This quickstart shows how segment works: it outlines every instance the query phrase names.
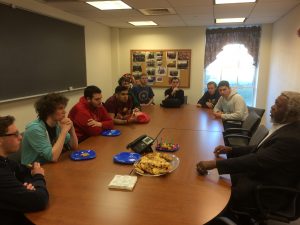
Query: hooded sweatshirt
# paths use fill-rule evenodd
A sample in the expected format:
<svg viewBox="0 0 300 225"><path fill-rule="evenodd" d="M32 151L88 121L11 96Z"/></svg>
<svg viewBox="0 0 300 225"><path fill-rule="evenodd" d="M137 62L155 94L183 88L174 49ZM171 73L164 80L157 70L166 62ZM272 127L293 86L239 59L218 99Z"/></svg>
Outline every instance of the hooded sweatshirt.
<svg viewBox="0 0 300 225"><path fill-rule="evenodd" d="M79 142L80 142L89 137L92 136L100 135L101 131L107 129L112 129L113 127L113 120L109 115L107 111L104 107L105 106L100 106L99 108L95 108L91 107L89 103L87 101L84 96L82 97L81 97L78 103L71 109L69 113L69 117L73 122L76 134L78 138ZM93 127L88 125L88 121L89 119L93 119L97 121L102 123L102 127Z"/></svg>
<svg viewBox="0 0 300 225"><path fill-rule="evenodd" d="M230 95L226 98L225 99L222 95L219 99L217 103L214 108L214 112L221 112L225 113L220 116L224 120L240 120L244 121L248 116L248 110L245 102L242 96L238 94L235 90L231 90L231 91Z"/></svg>

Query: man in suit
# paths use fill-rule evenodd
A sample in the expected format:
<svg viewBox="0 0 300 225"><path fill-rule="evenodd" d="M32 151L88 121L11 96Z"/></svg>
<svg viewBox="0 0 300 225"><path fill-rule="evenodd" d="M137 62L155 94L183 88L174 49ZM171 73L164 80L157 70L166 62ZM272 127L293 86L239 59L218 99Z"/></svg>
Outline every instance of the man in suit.
<svg viewBox="0 0 300 225"><path fill-rule="evenodd" d="M296 92L284 92L276 99L275 103L271 108L271 120L273 125L267 137L260 143L256 146L250 146L234 148L223 146L216 147L214 152L217 157L221 154L227 154L227 159L220 160L200 161L197 165L198 172L203 175L207 174L207 170L217 168L219 174L230 174L232 179L232 194L229 206L240 210L252 208L256 208L255 195L255 189L258 184L291 187L295 187L299 181L300 173L300 153L299 149L300 143L300 93ZM287 203L284 195L279 196L272 193L268 193L269 195L264 199L264 203L267 203L275 210Z"/></svg>

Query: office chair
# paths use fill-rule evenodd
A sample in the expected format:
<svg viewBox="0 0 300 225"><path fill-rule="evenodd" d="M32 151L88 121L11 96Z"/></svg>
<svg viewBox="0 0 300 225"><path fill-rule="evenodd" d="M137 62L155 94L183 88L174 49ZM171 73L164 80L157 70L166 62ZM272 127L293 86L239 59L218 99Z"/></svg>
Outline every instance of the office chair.
<svg viewBox="0 0 300 225"><path fill-rule="evenodd" d="M184 104L188 104L187 103L188 96L184 96Z"/></svg>
<svg viewBox="0 0 300 225"><path fill-rule="evenodd" d="M240 120L222 120L223 124L224 130L231 128L240 128L242 127L244 122ZM265 110L265 109L258 108L249 106L247 106L249 114L250 115L251 113L255 113L260 117L262 118L264 114Z"/></svg>
<svg viewBox="0 0 300 225"><path fill-rule="evenodd" d="M258 108L249 106L247 106L249 114L250 112L254 112L262 118L265 112L265 109Z"/></svg>
<svg viewBox="0 0 300 225"><path fill-rule="evenodd" d="M281 222L285 223L289 223L296 220L300 217L300 182L298 182L297 187L293 188L278 186L267 186L261 185L257 186L256 191L256 199L257 207L256 211L251 210L247 211L232 210L233 213L237 215L246 215L254 219L255 223L259 225L268 224L268 220ZM286 204L278 209L274 209L274 205L270 204L268 206L267 202L264 202L264 196L271 192L275 195L280 196L284 195L284 198L286 198ZM235 225L236 223L229 218L221 216L215 219L213 223L209 224L216 225L226 224L229 225Z"/></svg>
<svg viewBox="0 0 300 225"><path fill-rule="evenodd" d="M228 135L235 134L243 135L247 136L252 137L252 136L258 127L261 121L261 117L259 116L254 112L250 112L246 120L245 120L240 128L229 128L224 130L223 135L224 142L225 144L227 143ZM230 146L229 144L228 146Z"/></svg>
<svg viewBox="0 0 300 225"><path fill-rule="evenodd" d="M237 134L229 134L224 136L224 142L226 146L241 146L254 145L258 145L267 135L269 131L268 130L264 125L259 125L259 126L252 136L253 137L247 136L249 135Z"/></svg>

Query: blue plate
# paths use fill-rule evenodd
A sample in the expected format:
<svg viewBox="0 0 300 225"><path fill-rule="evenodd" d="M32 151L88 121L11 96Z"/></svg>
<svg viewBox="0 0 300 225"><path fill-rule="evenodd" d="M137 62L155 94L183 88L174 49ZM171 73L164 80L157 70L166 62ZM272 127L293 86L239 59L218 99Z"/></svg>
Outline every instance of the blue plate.
<svg viewBox="0 0 300 225"><path fill-rule="evenodd" d="M79 151L75 151L71 153L70 157L71 159L76 161L83 160L87 160L92 159L96 157L96 152L93 150L77 150Z"/></svg>
<svg viewBox="0 0 300 225"><path fill-rule="evenodd" d="M141 158L141 155L137 153L127 152L120 152L119 154L115 155L113 159L114 159L114 162L125 164L132 164L134 163Z"/></svg>
<svg viewBox="0 0 300 225"><path fill-rule="evenodd" d="M122 133L121 132L120 130L105 130L101 132L101 135L106 136L118 136Z"/></svg>

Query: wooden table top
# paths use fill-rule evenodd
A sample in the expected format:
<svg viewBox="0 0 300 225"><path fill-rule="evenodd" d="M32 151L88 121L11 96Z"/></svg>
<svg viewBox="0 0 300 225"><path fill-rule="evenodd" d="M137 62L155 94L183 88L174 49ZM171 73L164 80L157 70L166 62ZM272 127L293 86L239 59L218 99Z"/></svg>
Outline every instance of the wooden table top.
<svg viewBox="0 0 300 225"><path fill-rule="evenodd" d="M80 149L92 149L96 151L97 157L91 160L76 162L69 159L69 153L64 153L58 163L45 165L47 185L50 195L49 207L44 211L26 214L36 225L51 225L55 224L64 225L151 225L164 225L168 224L177 225L187 225L204 224L217 215L226 205L230 196L230 181L219 177L215 169L205 177L199 176L196 170L196 163L202 159L214 159L212 152L215 146L222 143L222 126L220 121L212 120L212 115L208 110L198 109L193 106L187 105L179 109L164 109L155 105L143 110L151 115L151 120L149 124L136 124L128 126L116 126L122 133L117 137L107 137L99 136L90 138L80 144ZM180 149L174 153L180 160L179 168L167 175L158 177L148 177L138 176L138 180L133 191L124 191L109 189L108 185L116 174L125 175L132 171L132 165L124 165L113 163L113 155L126 150L126 145L143 133L153 137L160 133L159 137L171 139L180 145Z"/></svg>

